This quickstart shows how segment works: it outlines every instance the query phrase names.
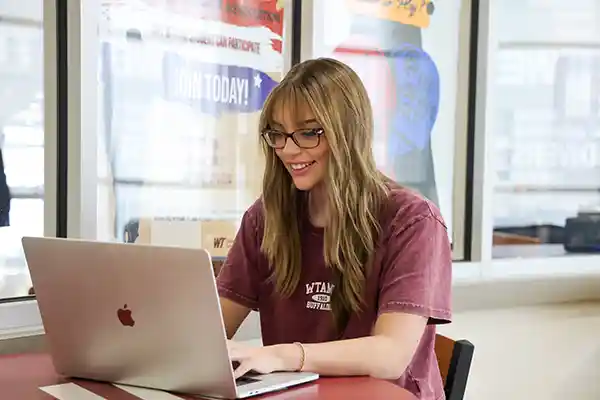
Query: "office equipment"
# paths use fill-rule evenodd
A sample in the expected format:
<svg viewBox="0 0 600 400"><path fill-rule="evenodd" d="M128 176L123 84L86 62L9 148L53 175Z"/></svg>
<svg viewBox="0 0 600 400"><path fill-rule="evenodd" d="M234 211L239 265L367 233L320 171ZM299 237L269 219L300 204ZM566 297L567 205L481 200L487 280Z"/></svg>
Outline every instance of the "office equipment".
<svg viewBox="0 0 600 400"><path fill-rule="evenodd" d="M67 239L24 237L23 245L54 365L58 373L66 376L118 383L176 392L224 398L244 398L315 380L319 376L311 373L281 373L244 377L236 383L228 354L226 338L211 260L207 250L117 243L106 243Z"/></svg>

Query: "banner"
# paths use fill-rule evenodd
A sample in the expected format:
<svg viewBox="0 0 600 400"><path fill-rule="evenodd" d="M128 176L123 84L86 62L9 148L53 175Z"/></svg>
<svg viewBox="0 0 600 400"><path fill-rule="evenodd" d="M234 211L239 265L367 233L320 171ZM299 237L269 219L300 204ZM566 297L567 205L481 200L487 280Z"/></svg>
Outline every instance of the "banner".
<svg viewBox="0 0 600 400"><path fill-rule="evenodd" d="M351 66L363 80L372 103L375 123L374 150L377 166L391 178L420 192L435 203L439 204L431 139L438 118L440 103L440 79L437 66L423 45L423 27L429 24L427 5L429 0L390 2L347 0L350 5L347 11L348 19L344 25L348 28L347 35L335 49L324 48L325 54L318 52L317 57L330 54ZM329 9L329 14L335 13L335 9ZM427 21L418 19L426 15Z"/></svg>
<svg viewBox="0 0 600 400"><path fill-rule="evenodd" d="M284 61L282 57L283 11L276 1L252 0L104 0L105 28L101 32L107 43L102 60L103 104L107 129L106 135L113 143L107 150L114 159L116 181L144 183L140 187L116 186L117 232L124 232L126 242L138 241L208 248L213 256L224 256L233 239L242 214L261 194L263 161L258 124L265 99L281 78Z"/></svg>
<svg viewBox="0 0 600 400"><path fill-rule="evenodd" d="M279 7L276 0L143 0L143 3L156 8L161 9L161 8L170 13L183 15L187 17L215 21L245 27L257 27L264 26L280 37L283 36L283 9Z"/></svg>
<svg viewBox="0 0 600 400"><path fill-rule="evenodd" d="M265 73L253 68L222 64L208 63L186 60L182 57L168 52L163 58L164 86L164 95L166 100L183 102L187 103L200 112L218 116L224 112L250 113L259 111L271 90L276 86L277 82Z"/></svg>

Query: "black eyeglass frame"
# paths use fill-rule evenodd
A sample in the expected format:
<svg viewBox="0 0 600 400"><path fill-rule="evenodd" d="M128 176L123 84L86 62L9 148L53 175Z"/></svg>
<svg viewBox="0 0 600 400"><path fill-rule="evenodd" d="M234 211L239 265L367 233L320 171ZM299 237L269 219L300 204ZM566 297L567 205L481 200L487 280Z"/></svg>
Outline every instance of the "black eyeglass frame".
<svg viewBox="0 0 600 400"><path fill-rule="evenodd" d="M295 145L302 149L310 149L318 147L320 143L321 137L325 133L323 128L301 129L290 133L279 131L273 129L267 128L261 134L261 136L268 146L275 149L279 150L285 148L288 139L291 139ZM300 145L298 141L294 135L300 132L311 132L315 133L317 137L317 141L315 145L308 147ZM285 139L282 146L276 146L272 145L270 141L267 137L270 132L272 132L283 136Z"/></svg>

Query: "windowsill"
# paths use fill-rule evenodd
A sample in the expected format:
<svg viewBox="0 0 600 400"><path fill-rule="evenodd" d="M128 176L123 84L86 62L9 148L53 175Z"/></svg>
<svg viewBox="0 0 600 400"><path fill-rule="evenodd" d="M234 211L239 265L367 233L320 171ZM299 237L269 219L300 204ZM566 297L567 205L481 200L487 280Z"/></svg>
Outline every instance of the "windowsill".
<svg viewBox="0 0 600 400"><path fill-rule="evenodd" d="M453 306L455 313L476 309L507 308L521 306L572 302L579 301L600 300L600 256L583 255L546 258L499 259L484 262L453 262ZM0 342L30 337L34 343L44 333L36 300L0 303ZM253 332L259 328L250 326L250 331L246 336L253 337Z"/></svg>
<svg viewBox="0 0 600 400"><path fill-rule="evenodd" d="M453 285L466 285L499 281L521 281L540 280L553 281L557 279L571 278L576 279L600 278L600 255L567 255L563 256L538 258L505 258L479 262L453 262Z"/></svg>
<svg viewBox="0 0 600 400"><path fill-rule="evenodd" d="M455 312L478 309L478 310L549 304L600 300L600 255L570 255L561 257L543 258L528 258L498 259L482 262L465 263L455 262L453 272L453 300Z"/></svg>
<svg viewBox="0 0 600 400"><path fill-rule="evenodd" d="M7 340L23 338L35 336L40 336L46 334L42 325L34 325L36 326L31 326L23 328L18 329L0 330L0 342Z"/></svg>

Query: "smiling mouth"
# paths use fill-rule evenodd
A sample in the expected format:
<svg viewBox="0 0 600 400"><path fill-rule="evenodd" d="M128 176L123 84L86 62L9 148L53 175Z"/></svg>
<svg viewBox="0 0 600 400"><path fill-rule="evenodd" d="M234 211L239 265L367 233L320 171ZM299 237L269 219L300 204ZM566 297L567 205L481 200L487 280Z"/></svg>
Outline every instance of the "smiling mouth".
<svg viewBox="0 0 600 400"><path fill-rule="evenodd" d="M315 164L315 161L311 161L313 162L305 163L290 164L290 167L292 171L297 172L301 171Z"/></svg>

